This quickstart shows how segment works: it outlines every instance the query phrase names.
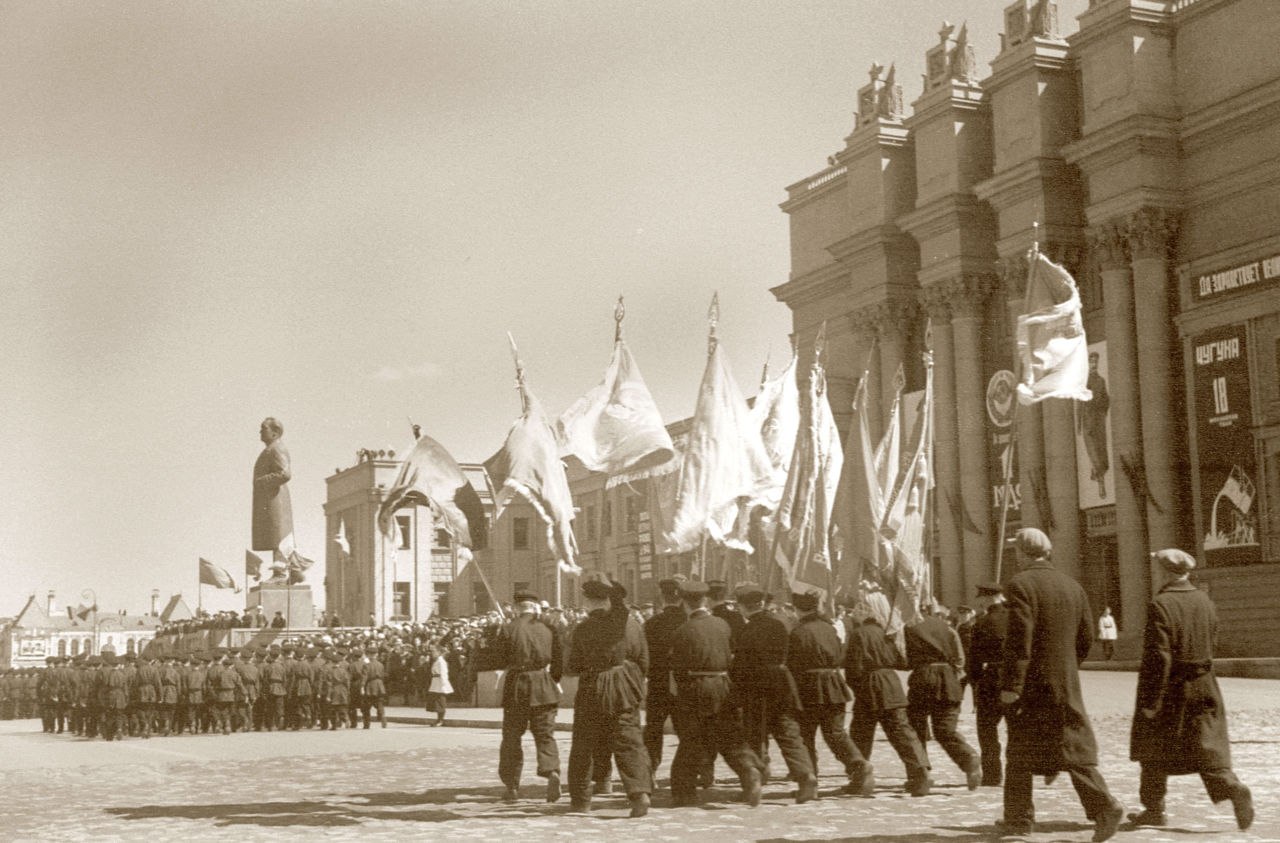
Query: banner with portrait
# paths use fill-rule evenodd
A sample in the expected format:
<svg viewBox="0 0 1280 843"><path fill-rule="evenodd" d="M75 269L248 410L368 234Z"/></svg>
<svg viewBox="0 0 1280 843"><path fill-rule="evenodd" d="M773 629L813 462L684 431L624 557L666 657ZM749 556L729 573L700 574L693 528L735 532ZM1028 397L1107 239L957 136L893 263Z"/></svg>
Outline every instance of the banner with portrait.
<svg viewBox="0 0 1280 843"><path fill-rule="evenodd" d="M1105 340L1088 344L1089 375L1087 385L1093 396L1090 401L1075 401L1076 461L1079 508L1084 509L1115 505L1116 466L1110 422L1108 385L1106 380L1108 369L1107 344Z"/></svg>
<svg viewBox="0 0 1280 843"><path fill-rule="evenodd" d="M1208 566L1247 564L1261 561L1261 549L1258 538L1255 446L1251 426L1251 403L1245 324L1224 327L1198 335L1193 341L1192 360L1194 375L1195 419L1204 557Z"/></svg>
<svg viewBox="0 0 1280 843"><path fill-rule="evenodd" d="M1023 491L1020 479L1014 432L1016 375L1010 369L999 369L992 374L987 382L986 397L989 479L991 490L990 506L993 523L998 525L1006 495L1009 497L1007 519L1009 525L1021 524L1021 503Z"/></svg>

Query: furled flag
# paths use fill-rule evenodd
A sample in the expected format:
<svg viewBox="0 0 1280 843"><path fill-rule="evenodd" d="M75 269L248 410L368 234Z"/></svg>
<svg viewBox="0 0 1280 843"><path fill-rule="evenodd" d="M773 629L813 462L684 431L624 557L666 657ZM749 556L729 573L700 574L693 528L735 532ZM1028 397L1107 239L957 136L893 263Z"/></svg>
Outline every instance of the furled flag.
<svg viewBox="0 0 1280 843"><path fill-rule="evenodd" d="M575 455L587 469L609 475L606 485L610 487L624 481L619 475L644 471L657 467L671 459L674 453L672 442L645 382L624 340L619 336L615 341L612 355L602 381L579 399L562 414L556 424L560 455Z"/></svg>
<svg viewBox="0 0 1280 843"><path fill-rule="evenodd" d="M246 579L251 576L256 581L260 581L264 560L259 556L250 550L246 549L245 554L245 561Z"/></svg>
<svg viewBox="0 0 1280 843"><path fill-rule="evenodd" d="M1065 268L1054 263L1033 247L1027 254L1030 266L1023 313L1017 317L1016 338L1022 365L1022 382L1017 387L1018 400L1025 406L1048 398L1064 398L1088 401L1093 397L1087 385L1089 371L1087 342L1081 315L1081 301L1074 281Z"/></svg>
<svg viewBox="0 0 1280 843"><path fill-rule="evenodd" d="M351 555L350 545L345 528L345 520L340 520L339 530L334 538L339 547L344 557Z"/></svg>
<svg viewBox="0 0 1280 843"><path fill-rule="evenodd" d="M832 586L832 567L830 537L833 510L843 466L843 452L838 431L827 399L825 373L820 359L825 339L825 324L815 346L815 356L801 406L799 428L783 493L774 518L783 533L791 564L790 577L792 583L805 582L825 588Z"/></svg>
<svg viewBox="0 0 1280 843"><path fill-rule="evenodd" d="M556 435L537 400L525 383L522 366L517 357L517 382L522 402L523 413L512 425L502 448L485 462L485 468L494 486L495 501L494 521L498 518L511 499L518 496L528 501L546 526L546 545L564 572L576 574L582 573L576 562L577 548L572 526L574 506L564 466L560 459Z"/></svg>
<svg viewBox="0 0 1280 843"><path fill-rule="evenodd" d="M875 469L875 457L871 439L867 387L869 374L865 371L855 391L852 422L844 451L845 460L836 499L833 516L835 531L833 539L842 560L839 582L846 590L853 590L873 566L876 554L876 532L883 512L884 494Z"/></svg>
<svg viewBox="0 0 1280 843"><path fill-rule="evenodd" d="M483 503L456 461L441 445L429 436L423 434L416 441L378 512L378 521L381 532L390 540L396 540L394 512L402 506L419 504L431 507L437 526L447 532L459 546L459 554L464 562L470 559L470 550L487 547L487 527Z"/></svg>
<svg viewBox="0 0 1280 843"><path fill-rule="evenodd" d="M301 555L295 550L290 556L288 560L288 583L293 584L303 583L305 577L305 572L314 565L314 561Z"/></svg>
<svg viewBox="0 0 1280 843"><path fill-rule="evenodd" d="M88 606L79 603L74 611L75 617L82 621L87 620L90 615L98 610L97 609L96 605ZM70 607L68 608L69 615L72 611Z"/></svg>
<svg viewBox="0 0 1280 843"><path fill-rule="evenodd" d="M231 575L224 569L203 558L199 558L199 582L203 585L210 585L220 589L232 589L238 594L241 589L237 587Z"/></svg>
<svg viewBox="0 0 1280 843"><path fill-rule="evenodd" d="M687 552L700 546L704 537L751 553L751 545L731 536L742 501L758 501L774 481L775 470L762 442L759 429L752 424L746 403L729 370L714 333L680 470L671 530L662 536L660 552L671 553Z"/></svg>

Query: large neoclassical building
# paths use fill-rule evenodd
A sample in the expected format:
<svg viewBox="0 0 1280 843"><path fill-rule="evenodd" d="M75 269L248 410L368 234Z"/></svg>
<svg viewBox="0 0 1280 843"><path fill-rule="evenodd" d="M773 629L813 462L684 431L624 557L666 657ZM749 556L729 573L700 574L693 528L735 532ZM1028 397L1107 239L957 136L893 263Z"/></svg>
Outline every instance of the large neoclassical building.
<svg viewBox="0 0 1280 843"><path fill-rule="evenodd" d="M826 320L832 405L845 426L854 390L863 373L882 421L901 365L913 390L923 382L920 352L928 333L934 354L937 398L934 575L939 598L951 605L969 600L977 583L994 578L1005 467L1014 460L1007 526L1036 525L1050 532L1058 565L1083 582L1096 611L1109 604L1130 641L1140 634L1154 582L1148 551L1176 545L1194 553L1223 620L1220 655L1275 654L1280 645L1280 306L1280 50L1280 17L1272 0L1095 0L1072 27L1046 0L1017 0L996 20L943 28L927 51L925 80L908 106L888 55L878 58L858 96L856 126L823 168L788 187L783 208L791 229L791 276L772 292L789 307L803 352ZM1091 353L1096 353L1092 403L1053 401L1012 414L1008 388L1016 368L1012 338L1037 222L1040 249L1078 279ZM999 24L1000 50L986 73L976 65L972 39L992 40Z"/></svg>

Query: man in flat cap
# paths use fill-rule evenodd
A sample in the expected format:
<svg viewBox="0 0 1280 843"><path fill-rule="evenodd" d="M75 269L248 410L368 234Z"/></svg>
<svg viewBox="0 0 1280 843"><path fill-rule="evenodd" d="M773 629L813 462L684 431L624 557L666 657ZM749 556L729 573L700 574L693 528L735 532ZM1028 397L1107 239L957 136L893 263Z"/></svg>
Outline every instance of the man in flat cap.
<svg viewBox="0 0 1280 843"><path fill-rule="evenodd" d="M1026 834L1034 829L1035 813L1032 798L1032 776L1067 771L1087 817L1095 823L1094 843L1112 838L1124 816L1123 806L1111 795L1097 767L1097 744L1084 704L1077 668L1092 646L1093 621L1087 598L1081 584L1054 568L1050 561L1052 546L1047 536L1036 528L1023 528L1014 536L1020 571L1003 588L1009 607L1008 633L1002 653L1001 702L1005 705L1008 728L1007 767L1004 784L1004 815L998 826L1007 833Z"/></svg>
<svg viewBox="0 0 1280 843"><path fill-rule="evenodd" d="M717 579L707 580L707 605L713 615L722 619L729 625L731 633L731 642L736 642L738 636L745 625L745 621L740 613L731 606L728 600L728 587L726 581Z"/></svg>
<svg viewBox="0 0 1280 843"><path fill-rule="evenodd" d="M1165 582L1148 608L1131 735L1131 759L1141 764L1139 798L1145 810L1129 817L1138 826L1163 826L1166 820L1165 799L1169 775L1199 774L1212 802L1231 800L1239 829L1248 829L1255 814L1250 790L1232 772L1226 710L1212 664L1217 621L1214 605L1206 592L1195 587L1188 578L1196 563L1192 556L1175 548L1152 553Z"/></svg>
<svg viewBox="0 0 1280 843"><path fill-rule="evenodd" d="M730 693L729 669L732 657L731 632L728 623L712 614L706 606L707 583L686 581L679 589L689 618L672 635L669 653L671 676L676 689L674 715L679 743L671 768L671 784L674 806L696 805L698 780L708 760L720 754L739 777L744 800L753 807L758 806L761 796L763 763L748 745L742 733L740 714Z"/></svg>
<svg viewBox="0 0 1280 843"><path fill-rule="evenodd" d="M649 665L649 654L642 626L630 616L624 600L625 590L600 571L585 575L582 584L583 606L589 614L575 627L567 663L568 672L579 676L568 770L568 785L573 812L590 811L592 774L599 743L609 745L631 805L631 817L641 817L648 813L652 783L648 757L644 747L639 712L644 696L644 677Z"/></svg>
<svg viewBox="0 0 1280 843"><path fill-rule="evenodd" d="M674 698L670 692L670 672L669 653L672 634L687 620L678 587L686 580L683 575L677 574L672 577L660 580L658 584L663 608L643 625L650 656L645 711L644 740L654 777L662 760L665 724L674 711Z"/></svg>
<svg viewBox="0 0 1280 843"><path fill-rule="evenodd" d="M981 787L1000 787L1003 783L1003 769L999 725L1004 716L1000 700L999 668L1008 627L1008 613L1001 586L996 583L982 583L977 586L978 599L986 602L985 612L974 623L967 654L969 681L973 691L978 746L982 768Z"/></svg>
<svg viewBox="0 0 1280 843"><path fill-rule="evenodd" d="M734 656L730 673L733 689L743 711L743 727L747 742L767 767L769 736L777 742L792 780L797 783L797 804L816 798L817 781L812 762L801 735L798 717L801 706L797 685L786 665L789 637L785 623L765 611L765 593L756 583L742 583L735 590L735 600L745 623L734 643Z"/></svg>
<svg viewBox="0 0 1280 843"><path fill-rule="evenodd" d="M536 774L547 781L546 802L557 802L561 795L560 760L554 733L556 714L561 694L559 685L563 662L560 637L551 627L539 620L540 607L537 595L527 591L519 591L514 594L515 617L504 630L498 641L498 655L504 671L502 698L503 717L498 770L498 776L506 787L505 800L513 802L519 798L519 787L524 758L521 742L526 729L533 734L536 753Z"/></svg>
<svg viewBox="0 0 1280 843"><path fill-rule="evenodd" d="M831 620L819 611L819 599L815 593L794 593L791 602L800 616L788 639L787 667L796 682L802 707L798 717L802 740L806 747L814 773L818 773L815 735L820 730L824 741L844 768L848 781L845 792L868 797L874 793L874 778L871 766L857 749L845 728L846 704L854 698L841 673L845 652Z"/></svg>
<svg viewBox="0 0 1280 843"><path fill-rule="evenodd" d="M908 720L918 737L927 760L927 744L931 737L939 743L948 756L965 774L968 790L974 790L981 784L982 770L979 756L957 730L963 691L961 682L965 661L959 635L940 614L930 613L905 627L904 633L907 662L911 672L908 681Z"/></svg>

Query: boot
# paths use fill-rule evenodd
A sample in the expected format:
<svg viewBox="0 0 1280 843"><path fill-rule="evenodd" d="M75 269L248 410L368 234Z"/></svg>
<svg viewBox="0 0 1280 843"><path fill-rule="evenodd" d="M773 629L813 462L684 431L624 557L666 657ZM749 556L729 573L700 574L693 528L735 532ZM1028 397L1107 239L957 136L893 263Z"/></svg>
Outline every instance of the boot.
<svg viewBox="0 0 1280 843"><path fill-rule="evenodd" d="M519 799L519 792L518 787L508 786L505 790L502 799L505 803L516 803Z"/></svg>
<svg viewBox="0 0 1280 843"><path fill-rule="evenodd" d="M558 801L561 795L561 783L559 771L553 771L548 774L547 779L545 799L549 803L553 803Z"/></svg>
<svg viewBox="0 0 1280 843"><path fill-rule="evenodd" d="M796 804L803 804L817 798L817 778L811 775L799 780L797 789Z"/></svg>
<svg viewBox="0 0 1280 843"><path fill-rule="evenodd" d="M1145 809L1138 813L1128 813L1128 820L1135 826L1164 826L1166 823L1166 816L1164 812L1149 809Z"/></svg>
<svg viewBox="0 0 1280 843"><path fill-rule="evenodd" d="M1102 843L1114 836L1125 814L1123 806L1114 801L1095 821L1095 830L1092 839L1093 843Z"/></svg>
<svg viewBox="0 0 1280 843"><path fill-rule="evenodd" d="M650 796L646 793L640 793L629 796L631 807L629 818L639 818L647 815L650 805Z"/></svg>
<svg viewBox="0 0 1280 843"><path fill-rule="evenodd" d="M753 768L748 770L742 778L742 792L744 801L751 807L755 807L759 806L761 800L762 792L761 780L759 771Z"/></svg>
<svg viewBox="0 0 1280 843"><path fill-rule="evenodd" d="M1241 784L1231 796L1231 801L1239 830L1247 830L1252 824L1254 817L1254 810L1251 792L1247 786Z"/></svg>

